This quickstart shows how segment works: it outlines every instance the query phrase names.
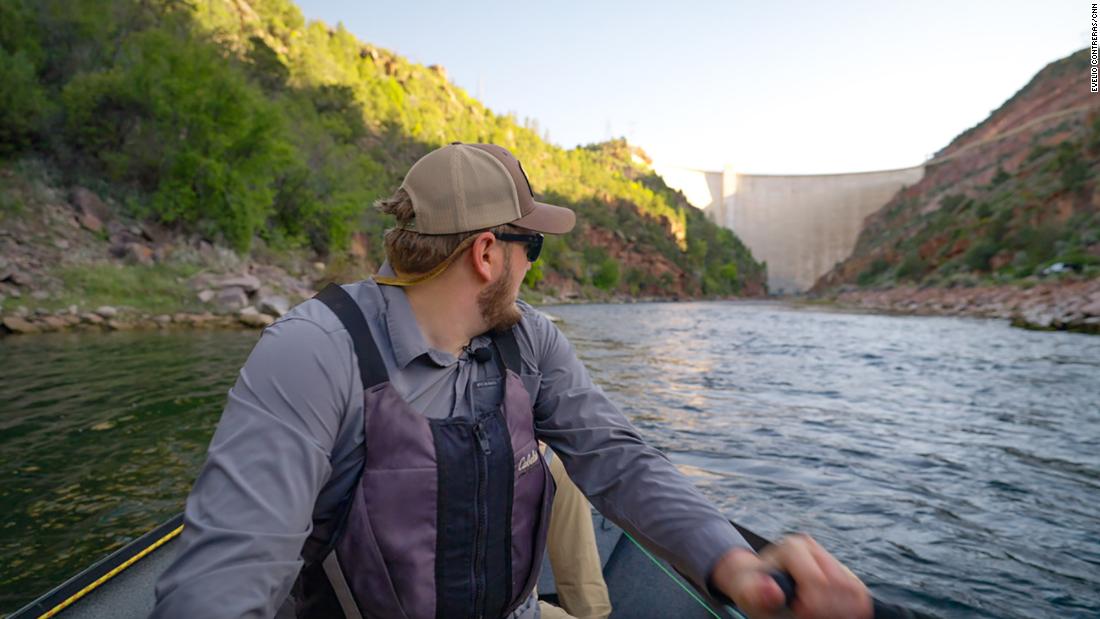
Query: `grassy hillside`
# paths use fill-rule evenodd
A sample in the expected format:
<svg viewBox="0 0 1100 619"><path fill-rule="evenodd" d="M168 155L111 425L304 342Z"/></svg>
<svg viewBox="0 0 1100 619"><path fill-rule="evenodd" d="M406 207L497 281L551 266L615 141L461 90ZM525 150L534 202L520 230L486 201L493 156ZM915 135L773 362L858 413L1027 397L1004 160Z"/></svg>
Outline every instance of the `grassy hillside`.
<svg viewBox="0 0 1100 619"><path fill-rule="evenodd" d="M1052 273L1048 268L1059 262L1067 266L1063 278L1092 278L1100 275L1100 115L1084 84L1089 62L1086 49L1049 65L986 120L961 135L934 158L921 182L900 192L882 210L868 218L852 256L819 280L814 290L822 292L841 285L881 288L911 284L940 287L1022 283Z"/></svg>
<svg viewBox="0 0 1100 619"><path fill-rule="evenodd" d="M429 150L452 141L493 142L509 147L522 160L540 198L575 208L582 224L571 234L547 244L545 262L529 276L529 285L657 296L722 295L763 292L763 270L734 235L715 227L635 160L621 142L566 150L544 142L530 122L494 113L448 81L444 68L413 64L391 52L361 42L343 28L305 20L296 5L286 0L0 0L0 155L14 171L27 160L43 160L57 185L89 187L123 214L248 253L258 239L266 249L308 250L326 258L357 248L366 269L381 260L381 234L389 223L369 206L397 186L407 166ZM19 194L6 194L0 216L19 210Z"/></svg>

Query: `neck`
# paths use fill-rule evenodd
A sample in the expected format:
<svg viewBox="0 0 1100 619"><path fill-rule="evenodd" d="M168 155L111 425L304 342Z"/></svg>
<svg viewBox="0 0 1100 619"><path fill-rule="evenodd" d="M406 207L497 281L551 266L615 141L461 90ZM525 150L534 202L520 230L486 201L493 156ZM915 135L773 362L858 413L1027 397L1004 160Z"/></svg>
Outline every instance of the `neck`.
<svg viewBox="0 0 1100 619"><path fill-rule="evenodd" d="M428 345L434 348L457 356L472 338L485 332L487 328L478 307L476 295L470 295L468 286L460 285L445 274L438 279L406 288L406 294L420 329Z"/></svg>

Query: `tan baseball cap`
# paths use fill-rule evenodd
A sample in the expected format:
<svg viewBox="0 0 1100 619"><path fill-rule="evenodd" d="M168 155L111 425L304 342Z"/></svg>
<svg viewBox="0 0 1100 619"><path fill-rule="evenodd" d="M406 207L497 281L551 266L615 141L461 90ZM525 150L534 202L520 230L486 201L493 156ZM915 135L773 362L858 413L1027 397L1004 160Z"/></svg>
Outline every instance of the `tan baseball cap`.
<svg viewBox="0 0 1100 619"><path fill-rule="evenodd" d="M535 201L530 184L518 160L505 148L491 144L465 144L456 142L426 154L411 167L401 186L411 198L416 218L405 227L422 234L450 234L485 229L508 223L542 233L561 234L569 232L575 226L575 213L570 209Z"/></svg>

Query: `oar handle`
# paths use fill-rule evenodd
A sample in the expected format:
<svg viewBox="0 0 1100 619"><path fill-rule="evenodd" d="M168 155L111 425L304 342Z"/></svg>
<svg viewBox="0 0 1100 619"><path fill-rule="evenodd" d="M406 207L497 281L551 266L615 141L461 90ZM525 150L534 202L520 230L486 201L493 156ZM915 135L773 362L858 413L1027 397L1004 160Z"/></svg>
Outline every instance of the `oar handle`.
<svg viewBox="0 0 1100 619"><path fill-rule="evenodd" d="M789 607L795 598L796 592L795 582L788 572L780 570L772 570L768 572L771 577L783 592L785 597L785 605Z"/></svg>
<svg viewBox="0 0 1100 619"><path fill-rule="evenodd" d="M936 619L934 616L906 608L898 605L887 603L872 597L874 619ZM780 570L773 570L768 573L775 581L785 595L785 603L789 607L796 594L795 582L788 572ZM760 552L767 546L771 545L771 542L735 522L729 521L756 552Z"/></svg>
<svg viewBox="0 0 1100 619"><path fill-rule="evenodd" d="M904 607L884 602L872 597L873 611L873 619L936 619L934 616L908 609ZM790 607L796 593L795 582L788 572L780 570L773 570L768 573L785 594L785 606Z"/></svg>

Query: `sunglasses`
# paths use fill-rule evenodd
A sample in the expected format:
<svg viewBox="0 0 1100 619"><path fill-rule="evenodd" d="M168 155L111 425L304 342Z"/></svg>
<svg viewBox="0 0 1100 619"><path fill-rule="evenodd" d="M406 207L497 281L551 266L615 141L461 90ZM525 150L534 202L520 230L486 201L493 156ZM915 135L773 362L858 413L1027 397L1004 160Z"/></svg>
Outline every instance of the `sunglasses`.
<svg viewBox="0 0 1100 619"><path fill-rule="evenodd" d="M543 244L544 237L542 233L526 234L496 233L494 231L494 236L500 241L523 242L526 246L526 256L529 262L534 263L540 255Z"/></svg>

